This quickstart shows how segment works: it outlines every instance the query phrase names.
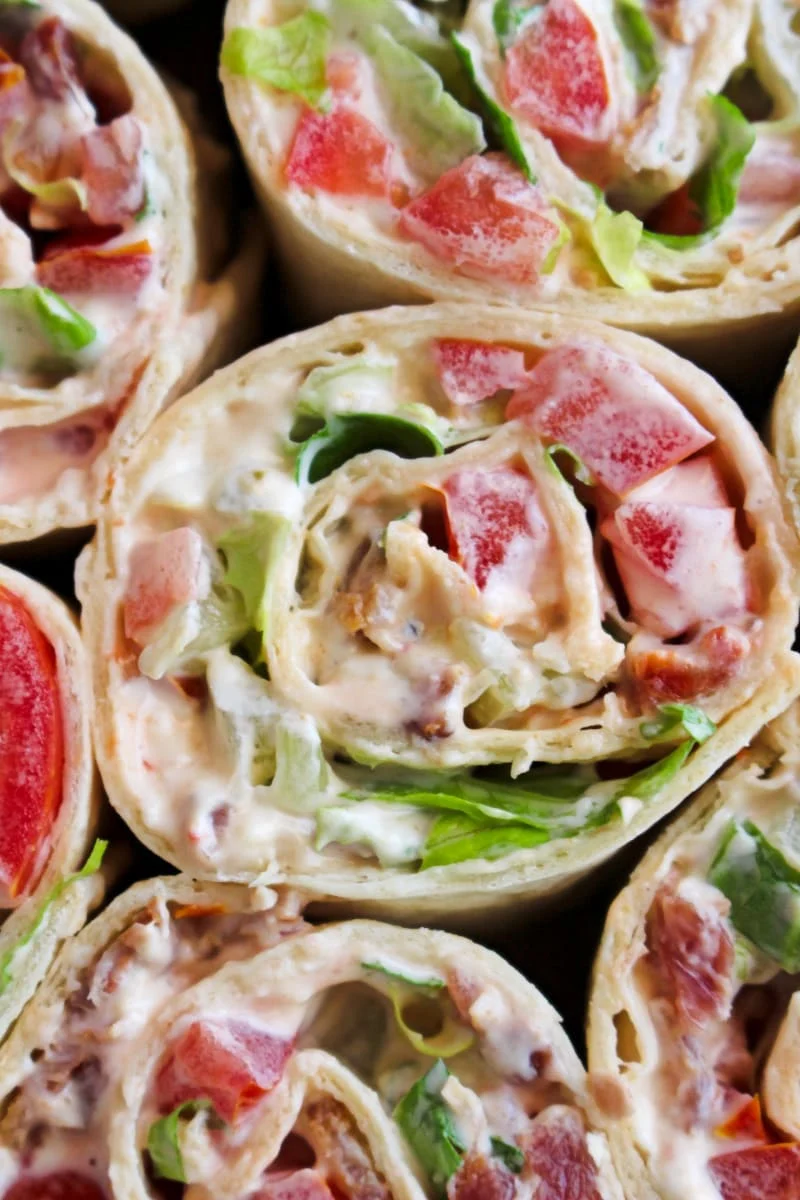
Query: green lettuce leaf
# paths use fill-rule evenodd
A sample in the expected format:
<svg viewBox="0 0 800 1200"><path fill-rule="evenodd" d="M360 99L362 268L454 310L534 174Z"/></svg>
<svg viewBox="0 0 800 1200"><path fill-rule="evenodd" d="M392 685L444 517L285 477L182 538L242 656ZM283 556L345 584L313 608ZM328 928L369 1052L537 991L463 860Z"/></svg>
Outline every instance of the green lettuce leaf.
<svg viewBox="0 0 800 1200"><path fill-rule="evenodd" d="M734 821L727 827L710 868L709 879L730 901L730 919L735 928L790 974L800 972L800 874L752 821Z"/></svg>
<svg viewBox="0 0 800 1200"><path fill-rule="evenodd" d="M298 446L295 477L299 485L319 482L357 455L379 449L387 450L405 458L436 456L443 454L443 446L437 435L424 425L388 414L364 412L334 415L328 418L323 428Z"/></svg>
<svg viewBox="0 0 800 1200"><path fill-rule="evenodd" d="M321 429L328 418L340 412L371 410L394 406L394 363L366 355L357 355L339 363L313 368L299 387L295 399L295 418L290 437L295 442L303 441Z"/></svg>
<svg viewBox="0 0 800 1200"><path fill-rule="evenodd" d="M448 38L443 35L440 27L447 19L425 11L403 0L334 0L331 14L335 29L349 37L354 35L363 41L375 27L381 26L398 42L407 47L433 67L442 78L449 91L459 97L461 90L460 67Z"/></svg>
<svg viewBox="0 0 800 1200"><path fill-rule="evenodd" d="M185 1101L166 1116L152 1123L147 1135L147 1148L157 1177L183 1183L187 1182L179 1136L181 1120L196 1115L199 1111L214 1110L210 1100L202 1099Z"/></svg>
<svg viewBox="0 0 800 1200"><path fill-rule="evenodd" d="M286 713L278 723L275 734L276 769L272 784L277 803L289 808L314 809L319 807L320 798L326 794L331 782L331 772L325 757L317 726L311 717L297 713Z"/></svg>
<svg viewBox="0 0 800 1200"><path fill-rule="evenodd" d="M433 827L423 850L421 865L422 870L477 859L493 861L522 849L532 848L550 841L550 834L542 829L512 824L490 827L457 813L438 818Z"/></svg>
<svg viewBox="0 0 800 1200"><path fill-rule="evenodd" d="M361 962L361 967L365 970L378 973L392 981L406 984L412 987L430 990L440 990L446 987L445 981L437 977L428 977L421 979L409 976L403 973L398 972L377 961Z"/></svg>
<svg viewBox="0 0 800 1200"><path fill-rule="evenodd" d="M709 157L690 183L688 193L700 212L703 228L701 233L694 235L674 235L645 232L643 238L648 242L659 244L674 250L690 249L710 239L735 209L741 176L748 156L755 142L755 131L739 108L721 94L709 99L716 126L716 140Z"/></svg>
<svg viewBox="0 0 800 1200"><path fill-rule="evenodd" d="M262 634L266 634L271 605L275 571L287 545L291 522L279 513L255 513L246 526L233 529L219 539L216 545L224 556L226 567L223 581L241 595L248 627Z"/></svg>
<svg viewBox="0 0 800 1200"><path fill-rule="evenodd" d="M545 448L546 464L551 471L559 477L564 478L556 460L556 456L563 455L569 459L573 465L575 478L580 482L588 486L594 486L594 478L579 456L564 443L555 443Z"/></svg>
<svg viewBox="0 0 800 1200"><path fill-rule="evenodd" d="M655 32L639 0L616 0L614 10L615 22L622 41L628 53L637 90L641 93L647 93L654 87L660 73Z"/></svg>
<svg viewBox="0 0 800 1200"><path fill-rule="evenodd" d="M466 1147L455 1125L452 1112L441 1095L450 1073L441 1059L421 1078L412 1087L396 1106L393 1116L428 1177L436 1197L445 1197L447 1181L459 1169Z"/></svg>
<svg viewBox="0 0 800 1200"><path fill-rule="evenodd" d="M67 357L72 357L95 341L97 334L95 327L61 297L49 289L32 285L20 288L0 288L0 313L4 314L4 324L6 336L28 338L45 342L54 352Z"/></svg>
<svg viewBox="0 0 800 1200"><path fill-rule="evenodd" d="M319 852L332 843L365 848L384 866L408 865L419 862L431 823L431 813L411 808L391 814L392 819L388 821L385 807L381 804L365 802L325 806L317 814L317 833L315 847Z"/></svg>
<svg viewBox="0 0 800 1200"><path fill-rule="evenodd" d="M607 205L601 203L589 228L589 238L593 248L609 277L616 286L632 292L651 290L651 284L646 274L635 262L635 256L643 235L643 224L633 213L627 212L614 213Z"/></svg>
<svg viewBox="0 0 800 1200"><path fill-rule="evenodd" d="M441 76L419 55L399 42L382 26L376 24L364 38L365 46L376 64L388 102L393 126L405 140L407 156L415 170L432 181L469 156L481 152L486 144L480 117L465 108L445 89Z"/></svg>
<svg viewBox="0 0 800 1200"><path fill-rule="evenodd" d="M479 99L481 108L485 115L487 123L496 142L522 171L530 183L536 183L536 176L521 139L516 123L508 112L492 97L487 80L481 78L477 61L465 39L458 34L452 33L452 42L461 63Z"/></svg>
<svg viewBox="0 0 800 1200"><path fill-rule="evenodd" d="M640 724L641 735L649 740L659 740L670 737L681 728L696 744L702 744L716 732L716 725L700 708L689 704L670 703L659 706L658 717Z"/></svg>
<svg viewBox="0 0 800 1200"><path fill-rule="evenodd" d="M693 740L687 740L674 749L671 753L624 779L620 784L614 798L615 803L623 797L631 797L643 800L653 799L669 783L675 778L696 744Z"/></svg>
<svg viewBox="0 0 800 1200"><path fill-rule="evenodd" d="M78 872L68 875L54 885L44 898L29 928L23 936L0 957L0 995L4 993L13 980L13 960L20 950L31 943L44 922L49 910L73 884L89 877L99 871L108 845L108 841L97 839L85 864Z"/></svg>
<svg viewBox="0 0 800 1200"><path fill-rule="evenodd" d="M493 1156L500 1159L509 1170L516 1174L520 1174L525 1167L525 1154L515 1145L510 1144L497 1137L492 1136L490 1140Z"/></svg>
<svg viewBox="0 0 800 1200"><path fill-rule="evenodd" d="M281 25L257 29L241 28L232 30L225 39L221 55L221 65L235 75L257 80L278 90L299 95L312 107L320 108L327 91L326 61L330 39L330 24L324 15L311 9Z"/></svg>

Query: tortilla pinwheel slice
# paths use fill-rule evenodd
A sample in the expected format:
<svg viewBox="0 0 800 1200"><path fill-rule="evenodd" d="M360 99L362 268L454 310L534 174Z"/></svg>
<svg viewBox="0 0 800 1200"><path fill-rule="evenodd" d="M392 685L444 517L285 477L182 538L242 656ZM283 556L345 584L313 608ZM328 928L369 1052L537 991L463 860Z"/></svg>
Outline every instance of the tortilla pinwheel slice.
<svg viewBox="0 0 800 1200"><path fill-rule="evenodd" d="M91 684L86 658L74 619L62 602L40 585L0 565L0 1040L4 1037L45 974L61 942L83 926L90 908L102 896L102 880L96 873L102 860L103 844L91 845L97 813L96 779L90 740Z"/></svg>
<svg viewBox="0 0 800 1200"><path fill-rule="evenodd" d="M800 866L797 853L798 723L800 712L796 703L704 790L653 847L611 908L595 968L589 1030L589 1060L594 1093L601 1099L614 1160L627 1193L648 1200L676 1200L690 1195L702 1200L787 1200L800 1190L800 1100L796 1083L800 1050L800 1010L798 1006Z"/></svg>
<svg viewBox="0 0 800 1200"><path fill-rule="evenodd" d="M718 337L726 326L764 341L795 324L800 295L800 31L792 5L779 0L684 3L680 0L545 0L472 0L461 23L450 6L376 0L229 0L220 68L230 114L303 312L321 320L343 310L425 299L487 299L596 317L677 343L688 353L723 363Z"/></svg>
<svg viewBox="0 0 800 1200"><path fill-rule="evenodd" d="M292 897L228 885L203 886L180 877L142 882L118 899L66 948L44 987L0 1056L2 1193L4 1200L112 1200L149 1200L166 1196L191 1200L466 1200L623 1200L603 1136L594 1129L583 1068L547 1000L496 955L460 937L355 920L312 930L298 918Z"/></svg>
<svg viewBox="0 0 800 1200"><path fill-rule="evenodd" d="M198 142L198 156L166 87L135 45L92 0L47 0L39 5L2 0L0 12L0 542L24 542L56 530L92 525L115 468L161 408L223 358L228 341L241 351L239 303L252 296L260 257L254 248L225 266L225 207L216 196L213 229L206 230L205 190L217 181L219 149L209 159L208 140Z"/></svg>
<svg viewBox="0 0 800 1200"><path fill-rule="evenodd" d="M85 630L95 672L97 754L110 799L144 843L188 872L207 878L293 882L318 893L415 913L472 913L558 891L671 810L787 704L798 688L797 660L790 651L797 609L797 548L766 452L735 404L710 378L653 343L593 324L482 307L446 306L353 316L268 346L222 372L164 414L119 477L97 537L79 571Z"/></svg>

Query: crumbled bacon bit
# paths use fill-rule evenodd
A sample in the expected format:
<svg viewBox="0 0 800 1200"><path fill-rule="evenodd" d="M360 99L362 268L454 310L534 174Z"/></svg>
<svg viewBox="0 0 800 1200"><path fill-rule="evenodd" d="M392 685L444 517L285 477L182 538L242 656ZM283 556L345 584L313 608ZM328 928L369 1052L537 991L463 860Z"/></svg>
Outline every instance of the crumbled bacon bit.
<svg viewBox="0 0 800 1200"><path fill-rule="evenodd" d="M490 1160L480 1154L469 1154L462 1166L449 1182L447 1189L448 1200L514 1200L516 1193L516 1184L513 1176L503 1164L496 1160Z"/></svg>
<svg viewBox="0 0 800 1200"><path fill-rule="evenodd" d="M655 975L660 991L673 1006L682 1030L687 1033L700 1028L711 1019L723 1019L729 1012L733 994L734 943L723 912L710 904L701 912L691 901L678 894L673 885L666 884L656 894L647 917L648 964Z"/></svg>

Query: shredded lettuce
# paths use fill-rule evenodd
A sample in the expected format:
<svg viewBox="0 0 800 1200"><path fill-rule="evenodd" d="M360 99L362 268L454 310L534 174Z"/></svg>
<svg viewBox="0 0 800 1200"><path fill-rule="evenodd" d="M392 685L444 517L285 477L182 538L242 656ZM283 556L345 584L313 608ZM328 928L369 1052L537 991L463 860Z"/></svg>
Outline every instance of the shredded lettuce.
<svg viewBox="0 0 800 1200"><path fill-rule="evenodd" d="M213 1110L212 1101L205 1099L185 1101L166 1116L152 1123L148 1132L147 1147L157 1177L183 1183L188 1183L180 1141L180 1130L182 1120L193 1117L199 1112Z"/></svg>
<svg viewBox="0 0 800 1200"><path fill-rule="evenodd" d="M511 824L489 827L460 814L448 814L437 819L425 844L421 862L421 870L477 859L493 861L522 849L533 848L550 840L550 835L544 830L527 826Z"/></svg>
<svg viewBox="0 0 800 1200"><path fill-rule="evenodd" d="M248 632L249 624L240 596L221 579L215 579L206 598L179 606L167 616L154 637L140 653L138 664L141 673L154 680L160 679L181 669L190 669L203 655L220 647L237 643Z"/></svg>
<svg viewBox="0 0 800 1200"><path fill-rule="evenodd" d="M525 1167L525 1155L517 1146L508 1143L498 1137L492 1136L490 1142L493 1156L501 1160L510 1171L515 1174L520 1174Z"/></svg>
<svg viewBox="0 0 800 1200"><path fill-rule="evenodd" d="M504 58L506 52L517 40L523 26L538 6L534 3L524 7L513 0L497 0L494 6L492 14L492 23L501 53Z"/></svg>
<svg viewBox="0 0 800 1200"><path fill-rule="evenodd" d="M453 45L461 63L478 97L491 132L497 142L507 153L510 158L521 170L530 183L536 183L536 176L521 139L516 123L510 115L491 95L489 82L482 76L476 59L465 37L453 32L451 36Z"/></svg>
<svg viewBox="0 0 800 1200"><path fill-rule="evenodd" d="M295 401L295 423L290 434L293 441L301 441L319 430L327 418L340 412L371 411L378 407L394 407L394 362L365 355L357 355L335 364L313 368L298 388Z"/></svg>
<svg viewBox="0 0 800 1200"><path fill-rule="evenodd" d="M354 35L363 40L376 26L381 26L398 42L407 47L431 65L441 76L448 90L458 95L460 88L460 69L449 40L442 34L438 17L402 0L333 0L331 16L335 27L350 36Z"/></svg>
<svg viewBox="0 0 800 1200"><path fill-rule="evenodd" d="M273 779L277 767L276 744L276 730L282 711L272 695L269 684L226 647L210 651L206 659L206 678L220 740L229 747L239 776L254 785L266 785Z"/></svg>
<svg viewBox="0 0 800 1200"><path fill-rule="evenodd" d="M89 877L99 871L108 845L108 841L97 839L85 864L80 870L61 879L45 896L28 930L0 958L0 996L4 993L13 981L13 961L17 954L26 946L32 942L45 920L50 909L72 885Z"/></svg>
<svg viewBox="0 0 800 1200"><path fill-rule="evenodd" d="M654 87L660 73L655 32L639 0L616 0L614 8L615 23L623 43L628 53L637 90L641 93L647 93Z"/></svg>
<svg viewBox="0 0 800 1200"><path fill-rule="evenodd" d="M318 483L357 455L379 449L387 450L406 458L428 457L442 455L444 448L437 435L426 426L388 414L363 412L330 416L322 429L300 444L297 451L295 478L299 485Z"/></svg>
<svg viewBox="0 0 800 1200"><path fill-rule="evenodd" d="M670 703L659 706L658 717L640 724L641 735L649 740L661 740L672 736L681 728L696 744L702 744L716 732L716 725L700 708L689 704Z"/></svg>
<svg viewBox="0 0 800 1200"><path fill-rule="evenodd" d="M594 478L579 456L564 443L555 443L545 448L545 456L547 465L552 472L563 479L563 475L556 460L556 455L563 455L569 459L573 465L575 478L580 482L588 486L594 485Z"/></svg>
<svg viewBox="0 0 800 1200"><path fill-rule="evenodd" d="M57 294L49 289L32 285L24 287L0 289L0 311L3 315L6 336L12 339L31 339L45 342L56 354L72 357L95 341L97 334L95 326Z"/></svg>
<svg viewBox="0 0 800 1200"><path fill-rule="evenodd" d="M221 65L233 74L262 82L278 90L299 95L312 107L321 108L327 91L326 63L331 31L327 18L319 12L308 10L281 25L257 29L241 28L232 30L225 40L221 55Z"/></svg>
<svg viewBox="0 0 800 1200"><path fill-rule="evenodd" d="M734 821L727 828L710 868L709 879L730 901L730 918L735 928L790 974L800 972L800 873L752 821Z"/></svg>
<svg viewBox="0 0 800 1200"><path fill-rule="evenodd" d="M377 961L366 961L361 963L361 967L365 970L378 973L392 981L406 984L412 987L430 990L440 990L446 987L445 981L438 977L426 977L422 979L412 977L397 971Z"/></svg>
<svg viewBox="0 0 800 1200"><path fill-rule="evenodd" d="M395 1020L400 1030L415 1050L424 1056L442 1059L450 1058L470 1048L475 1040L474 1030L455 1017L452 1002L448 1000L445 1008L435 1001L442 1024L437 1033L429 1036L412 1027L408 1022L405 1015L420 998L407 986L399 984L389 989L389 994L392 1001Z"/></svg>
<svg viewBox="0 0 800 1200"><path fill-rule="evenodd" d="M643 223L629 211L615 213L606 204L601 203L589 228L590 241L593 248L609 277L616 286L632 292L651 290L651 284L646 274L635 262L635 256L643 235Z"/></svg>
<svg viewBox="0 0 800 1200"><path fill-rule="evenodd" d="M396 1106L393 1116L428 1177L437 1197L445 1197L447 1181L459 1169L466 1146L455 1125L452 1111L442 1098L442 1091L450 1075L443 1061L439 1060L423 1077L418 1080Z"/></svg>
<svg viewBox="0 0 800 1200"><path fill-rule="evenodd" d="M261 634L267 634L275 573L287 544L291 525L285 516L271 511L253 514L249 523L243 527L232 529L218 540L217 545L224 557L226 566L224 581L242 597L247 626Z"/></svg>
<svg viewBox="0 0 800 1200"><path fill-rule="evenodd" d="M315 847L319 852L332 843L364 849L378 859L382 866L408 866L419 862L432 821L432 813L410 808L393 812L388 820L384 804L365 801L355 804L331 805L320 809L317 815L317 834Z"/></svg>
<svg viewBox="0 0 800 1200"><path fill-rule="evenodd" d="M645 231L643 236L646 241L676 250L689 249L701 244L714 235L736 207L740 179L748 156L755 142L755 131L739 108L723 95L708 97L716 129L716 136L713 148L705 163L690 182L689 195L699 211L702 223L702 232L694 235L678 235L662 234Z"/></svg>
<svg viewBox="0 0 800 1200"><path fill-rule="evenodd" d="M324 754L320 736L315 723L310 716L293 713L285 713L276 726L275 739L276 769L272 784L277 803L285 802L292 807L316 809L330 786L332 776Z"/></svg>
<svg viewBox="0 0 800 1200"><path fill-rule="evenodd" d="M365 46L376 64L389 106L393 125L405 139L407 156L415 170L432 181L469 156L481 152L486 145L480 118L462 106L445 88L441 77L424 59L398 41L383 26L375 25L365 37Z"/></svg>

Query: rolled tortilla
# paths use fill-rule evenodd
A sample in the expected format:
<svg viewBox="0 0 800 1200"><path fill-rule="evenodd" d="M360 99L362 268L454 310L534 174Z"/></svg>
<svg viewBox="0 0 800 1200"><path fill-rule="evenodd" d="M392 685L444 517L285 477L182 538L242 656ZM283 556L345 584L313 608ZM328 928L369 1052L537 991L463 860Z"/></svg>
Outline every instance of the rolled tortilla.
<svg viewBox="0 0 800 1200"><path fill-rule="evenodd" d="M770 424L770 442L777 461L779 471L796 526L800 531L800 349L796 348L787 365L772 408Z"/></svg>
<svg viewBox="0 0 800 1200"><path fill-rule="evenodd" d="M798 1091L797 921L800 896L797 850L798 728L800 709L796 703L704 790L652 848L611 909L595 967L589 1026L589 1063L595 1094L602 1099L613 1156L627 1193L647 1200L695 1197L699 1200L768 1200L795 1195L800 1187L800 1095Z"/></svg>
<svg viewBox="0 0 800 1200"><path fill-rule="evenodd" d="M210 162L208 142L198 143L199 179L190 138L164 85L133 42L90 0L48 0L40 5L0 4L3 86L0 123L4 180L0 197L0 372L0 542L26 541L55 530L89 525L94 521L114 470L159 410L183 388L191 386L231 349L240 353L250 321L237 321L239 304L252 298L261 260L256 245L225 266L225 204L216 191L213 234L207 237L204 187L219 180L219 151Z"/></svg>
<svg viewBox="0 0 800 1200"><path fill-rule="evenodd" d="M798 688L797 659L789 652L796 615L796 546L766 453L741 412L713 380L653 343L597 325L485 307L443 306L352 316L268 346L221 372L163 416L121 473L78 581L95 678L97 755L111 801L143 842L191 874L212 879L283 881L381 913L466 917L558 893L671 810L788 703Z"/></svg>
<svg viewBox="0 0 800 1200"><path fill-rule="evenodd" d="M2 1039L42 979L62 941L84 925L89 909L102 895L101 879L91 869L100 864L96 853L87 872L80 872L90 853L98 800L90 737L90 675L75 621L63 603L40 585L0 565L0 886L0 1035Z"/></svg>
<svg viewBox="0 0 800 1200"><path fill-rule="evenodd" d="M509 0L473 0L452 44L452 12L444 5L421 10L400 0L382 0L379 10L361 0L323 0L312 5L264 0L228 0L221 73L231 117L303 311L318 320L342 310L429 299L485 299L597 318L666 339L694 357L740 359L738 338L757 331L763 356L766 336L795 329L800 295L800 165L797 129L800 41L792 8L779 0L685 3L681 0L556 0L528 6ZM727 326L737 331L720 352L720 331Z"/></svg>
<svg viewBox="0 0 800 1200"><path fill-rule="evenodd" d="M297 918L291 897L228 885L202 885L180 876L141 883L119 898L69 945L0 1057L0 1089L6 1102L0 1126L0 1178L4 1200L62 1195L68 1178L76 1196L133 1200L172 1192L187 1199L388 1200L483 1199L622 1200L603 1136L593 1131L583 1069L550 1004L498 956L464 939L431 930L406 930L361 920L312 929Z"/></svg>

